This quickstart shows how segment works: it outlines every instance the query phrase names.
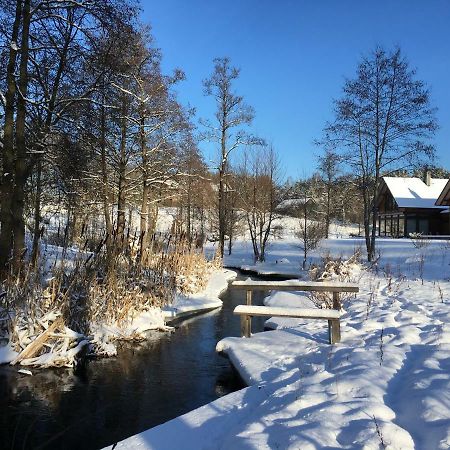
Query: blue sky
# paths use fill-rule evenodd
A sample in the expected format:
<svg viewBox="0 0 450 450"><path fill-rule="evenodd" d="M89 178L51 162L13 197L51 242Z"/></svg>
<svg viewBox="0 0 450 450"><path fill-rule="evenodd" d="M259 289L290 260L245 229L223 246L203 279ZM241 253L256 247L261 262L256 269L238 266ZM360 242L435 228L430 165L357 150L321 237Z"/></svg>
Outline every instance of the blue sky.
<svg viewBox="0 0 450 450"><path fill-rule="evenodd" d="M187 79L176 88L181 101L196 108L198 117L211 118L214 111L213 99L203 96L202 80L211 74L214 57L229 56L234 64L242 69L235 88L257 112L251 131L272 142L280 155L286 176L297 178L312 173L317 165L316 155L321 152L312 142L320 136L325 122L332 119L332 99L339 98L345 77L353 77L360 57L378 44L389 48L399 45L413 67L417 68L417 76L430 86L433 104L439 108L437 115L440 127L435 139L438 163L450 170L450 0L309 0L142 0L143 21L151 24L154 37L163 54L163 71L170 72L177 66L185 71ZM203 143L201 147L208 162L217 155L211 145Z"/></svg>

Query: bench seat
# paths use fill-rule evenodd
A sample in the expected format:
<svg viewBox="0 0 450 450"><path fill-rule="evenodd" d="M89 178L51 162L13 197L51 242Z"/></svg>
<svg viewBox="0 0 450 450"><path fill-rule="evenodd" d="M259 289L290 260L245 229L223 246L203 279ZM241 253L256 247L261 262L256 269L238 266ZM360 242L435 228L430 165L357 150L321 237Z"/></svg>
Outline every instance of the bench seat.
<svg viewBox="0 0 450 450"><path fill-rule="evenodd" d="M340 315L339 311L331 309L307 308L290 308L274 307L251 305L238 305L234 310L234 314L241 316L241 336L250 337L251 333L251 317L256 316L279 317L288 317L323 320L328 320L329 336L329 340L330 344L340 341Z"/></svg>
<svg viewBox="0 0 450 450"><path fill-rule="evenodd" d="M234 314L240 315L263 316L307 318L316 319L339 319L340 315L339 311L330 309L308 308L293 308L275 307L251 305L238 305L234 310Z"/></svg>

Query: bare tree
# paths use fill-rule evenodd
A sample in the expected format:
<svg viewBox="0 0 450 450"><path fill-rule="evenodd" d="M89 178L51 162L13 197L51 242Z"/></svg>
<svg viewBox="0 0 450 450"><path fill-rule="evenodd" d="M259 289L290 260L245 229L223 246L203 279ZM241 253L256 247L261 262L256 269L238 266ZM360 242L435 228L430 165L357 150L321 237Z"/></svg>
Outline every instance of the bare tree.
<svg viewBox="0 0 450 450"><path fill-rule="evenodd" d="M397 169L409 167L423 159L431 157L434 151L430 141L437 127L433 108L431 108L429 92L423 82L415 79L416 72L411 68L399 49L390 52L378 47L359 64L356 78L345 82L343 97L335 102L335 121L326 126L326 143L334 145L351 169L360 177L364 208L364 226L368 261L374 260L375 252L375 245L377 214L374 203L379 187L381 175Z"/></svg>
<svg viewBox="0 0 450 450"><path fill-rule="evenodd" d="M205 95L213 97L216 103L215 124L208 121L201 121L207 130L204 134L205 138L220 145L220 154L217 168L219 177L218 196L218 204L219 252L223 258L226 229L226 203L225 199L226 179L229 169L229 158L231 153L241 146L261 143L261 140L250 135L243 130L241 126L247 126L251 124L254 117L254 109L245 103L243 97L236 94L233 89L233 83L239 76L240 70L232 66L229 58L215 58L214 63L214 70L212 75L203 82Z"/></svg>
<svg viewBox="0 0 450 450"><path fill-rule="evenodd" d="M295 235L301 240L303 252L302 267L305 271L308 255L312 250L316 249L321 240L326 236L326 225L320 221L315 213L315 203L312 199L311 194L305 187L300 195L300 199L303 200L301 205L297 208L299 220L299 228Z"/></svg>
<svg viewBox="0 0 450 450"><path fill-rule="evenodd" d="M0 2L0 13L3 25L0 29L1 49L3 58L7 52L8 65L5 78L0 77L2 105L5 111L5 119L3 123L3 139L0 224L0 270L5 271L11 254L15 273L19 271L25 248L25 211L27 184L36 163L42 163L42 154L50 142L49 135L57 122L62 123L66 112L77 103L89 101L89 95L80 90L79 84L84 87L80 69L86 55L92 48L100 30L112 25L131 24L137 10L125 0L100 0L96 2L70 0L58 2L47 0L36 2L29 0L17 0L13 2ZM40 192L35 193L35 236L39 227ZM69 71L74 76L68 84L61 81ZM37 192L41 188L39 181L36 185ZM38 167L38 174L43 169Z"/></svg>
<svg viewBox="0 0 450 450"><path fill-rule="evenodd" d="M325 237L328 238L331 218L334 207L334 193L336 186L337 177L339 173L339 158L337 154L331 150L326 149L324 155L319 157L319 168L325 187L324 191L325 195Z"/></svg>
<svg viewBox="0 0 450 450"><path fill-rule="evenodd" d="M248 149L243 158L243 161L238 171L239 177L237 184L243 209L245 214L248 228L250 233L255 261L264 261L266 253L267 244L273 232L273 222L276 217L277 195L277 191L280 173L280 163L273 147L265 147L262 149Z"/></svg>

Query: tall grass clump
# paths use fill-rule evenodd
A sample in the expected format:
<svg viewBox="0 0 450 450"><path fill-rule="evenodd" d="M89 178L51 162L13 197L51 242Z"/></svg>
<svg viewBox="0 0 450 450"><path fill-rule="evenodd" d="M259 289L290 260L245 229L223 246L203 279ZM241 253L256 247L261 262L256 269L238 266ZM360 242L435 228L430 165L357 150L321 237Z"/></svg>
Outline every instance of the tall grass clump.
<svg viewBox="0 0 450 450"><path fill-rule="evenodd" d="M13 349L20 354L25 349L53 323L58 319L58 329L45 337L45 343L33 356L31 363L43 360L41 356L50 353L64 353L83 342L87 343L101 327L110 326L118 331L115 339L141 337L124 331L140 313L159 308L172 303L177 293L188 295L205 288L211 271L220 266L220 259L208 262L201 251L192 246L184 235L166 235L152 236L151 244L144 255L138 250L140 245L109 245L107 237L98 243L93 252L84 248L73 253L60 248L53 260L41 261L36 267L25 263L20 275L7 277L0 286L0 338L9 341ZM71 365L74 361L66 362L57 365ZM49 271L43 270L50 267Z"/></svg>

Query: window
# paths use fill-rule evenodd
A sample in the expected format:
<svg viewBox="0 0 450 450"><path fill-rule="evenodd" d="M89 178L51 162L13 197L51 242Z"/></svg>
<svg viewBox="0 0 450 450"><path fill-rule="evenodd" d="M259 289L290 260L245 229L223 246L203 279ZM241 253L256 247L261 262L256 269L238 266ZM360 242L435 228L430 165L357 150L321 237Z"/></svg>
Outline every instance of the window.
<svg viewBox="0 0 450 450"><path fill-rule="evenodd" d="M399 236L404 236L405 219L402 215L399 219Z"/></svg>
<svg viewBox="0 0 450 450"><path fill-rule="evenodd" d="M425 218L421 218L420 217L419 222L418 232L427 235L425 234L429 234L429 220Z"/></svg>
<svg viewBox="0 0 450 450"><path fill-rule="evenodd" d="M409 216L405 219L407 220L406 233L408 237L411 233L416 233L417 229L416 225L417 219L415 216Z"/></svg>

